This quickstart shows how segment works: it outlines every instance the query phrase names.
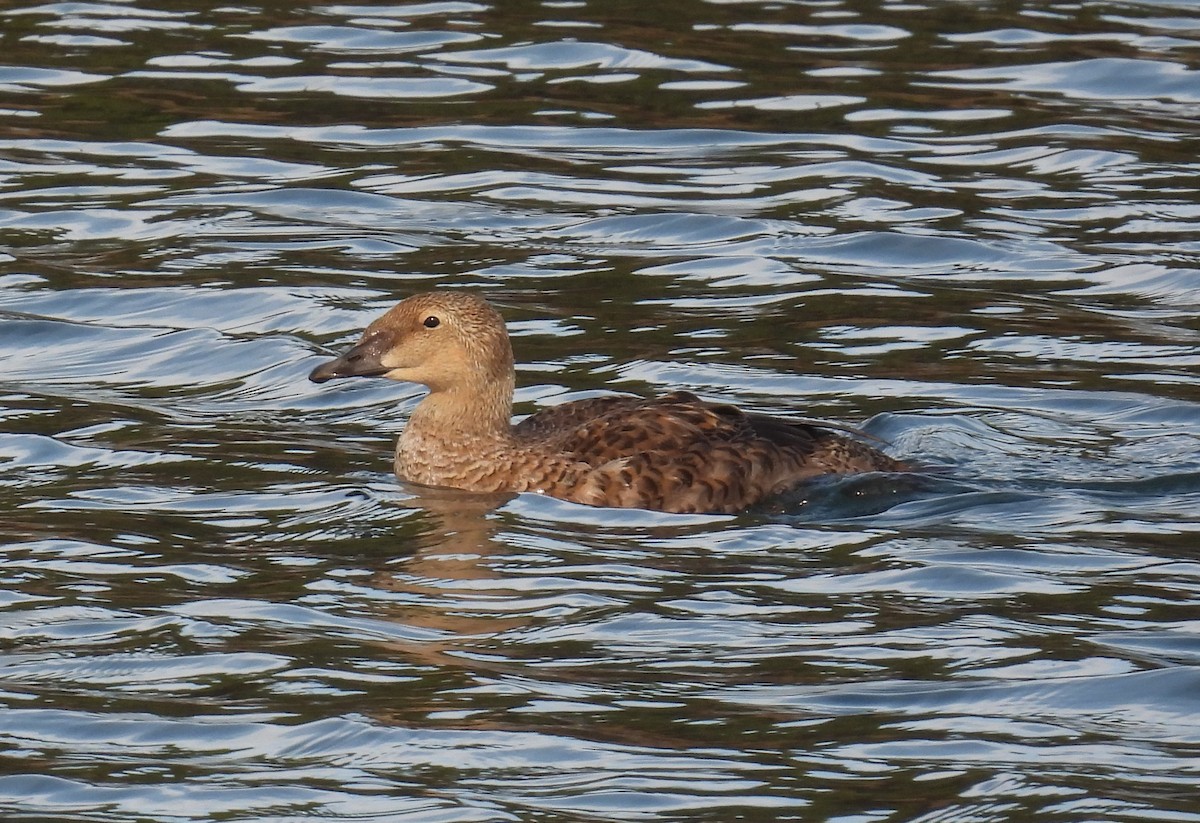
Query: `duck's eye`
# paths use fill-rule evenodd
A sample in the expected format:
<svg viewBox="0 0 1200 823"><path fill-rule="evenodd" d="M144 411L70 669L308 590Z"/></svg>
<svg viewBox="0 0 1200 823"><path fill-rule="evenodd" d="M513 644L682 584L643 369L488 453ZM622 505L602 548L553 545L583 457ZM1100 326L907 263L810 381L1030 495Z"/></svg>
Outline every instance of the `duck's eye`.
<svg viewBox="0 0 1200 823"><path fill-rule="evenodd" d="M426 317L423 323L425 327L430 328L437 328L440 324L440 319L436 316L431 315L431 316Z"/></svg>

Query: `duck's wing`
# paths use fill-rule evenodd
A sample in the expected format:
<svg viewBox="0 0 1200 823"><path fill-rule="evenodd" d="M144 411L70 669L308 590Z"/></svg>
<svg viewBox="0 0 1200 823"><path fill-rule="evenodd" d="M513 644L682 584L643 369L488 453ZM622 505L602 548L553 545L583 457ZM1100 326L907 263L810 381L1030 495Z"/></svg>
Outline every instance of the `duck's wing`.
<svg viewBox="0 0 1200 823"><path fill-rule="evenodd" d="M558 439L560 453L589 468L562 478L561 487L547 490L550 494L596 505L633 507L681 512L733 512L759 502L811 478L822 474L900 469L900 464L866 445L808 423L796 423L764 415L748 414L732 406L708 403L685 391L620 406L585 422Z"/></svg>
<svg viewBox="0 0 1200 823"><path fill-rule="evenodd" d="M556 445L564 452L593 467L622 458L651 453L664 461L698 447L740 442L754 435L749 417L734 407L707 403L689 392L676 392L656 398L621 398L627 402L612 405L589 417L583 418L572 429L560 431Z"/></svg>
<svg viewBox="0 0 1200 823"><path fill-rule="evenodd" d="M543 441L556 440L568 435L581 426L615 412L631 408L645 402L643 398L627 395L605 395L597 397L571 401L542 409L522 420L514 426L513 433L520 439L528 441Z"/></svg>

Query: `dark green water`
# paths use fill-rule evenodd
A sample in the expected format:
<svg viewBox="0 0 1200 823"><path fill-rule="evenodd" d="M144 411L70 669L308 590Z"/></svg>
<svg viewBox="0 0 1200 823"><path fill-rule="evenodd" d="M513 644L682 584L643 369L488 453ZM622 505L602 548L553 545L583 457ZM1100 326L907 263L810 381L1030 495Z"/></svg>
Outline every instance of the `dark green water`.
<svg viewBox="0 0 1200 823"><path fill-rule="evenodd" d="M610 2L221 5L137 2L6 4L0 24L0 816L13 821L921 821L1200 821L1200 162L1200 9L1192 2ZM706 518L586 508L534 496L497 499L403 488L390 474L390 446L420 390L382 381L314 387L304 375L400 296L441 285L476 287L503 308L515 340L521 414L596 389L650 393L684 389L756 409L860 423L899 455L942 468L908 482L857 479L819 484L781 510Z"/></svg>

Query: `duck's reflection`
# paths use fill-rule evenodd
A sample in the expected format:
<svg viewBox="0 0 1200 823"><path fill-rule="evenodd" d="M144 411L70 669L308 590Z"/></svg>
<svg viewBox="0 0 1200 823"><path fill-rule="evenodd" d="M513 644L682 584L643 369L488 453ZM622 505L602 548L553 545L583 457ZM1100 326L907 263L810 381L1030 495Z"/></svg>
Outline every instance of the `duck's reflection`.
<svg viewBox="0 0 1200 823"><path fill-rule="evenodd" d="M410 497L406 504L427 512L427 528L415 553L374 572L368 585L401 597L390 599L389 618L411 626L434 630L445 639L425 642L389 641L395 652L415 661L438 666L462 666L463 652L484 651L478 647L496 635L526 624L528 611L513 604L527 594L506 582L496 570L496 560L513 549L499 538L505 525L498 511L516 495L509 493L473 493L459 490L403 484Z"/></svg>

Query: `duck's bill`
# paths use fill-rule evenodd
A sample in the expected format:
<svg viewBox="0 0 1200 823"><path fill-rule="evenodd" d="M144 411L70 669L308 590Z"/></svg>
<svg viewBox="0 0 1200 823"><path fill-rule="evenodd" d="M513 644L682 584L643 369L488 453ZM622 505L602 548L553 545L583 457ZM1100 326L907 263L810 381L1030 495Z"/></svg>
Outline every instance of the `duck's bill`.
<svg viewBox="0 0 1200 823"><path fill-rule="evenodd" d="M373 377L385 375L390 369L383 366L375 352L365 345L358 345L337 358L321 364L310 373L309 378L312 382L323 383L333 379L355 377Z"/></svg>

